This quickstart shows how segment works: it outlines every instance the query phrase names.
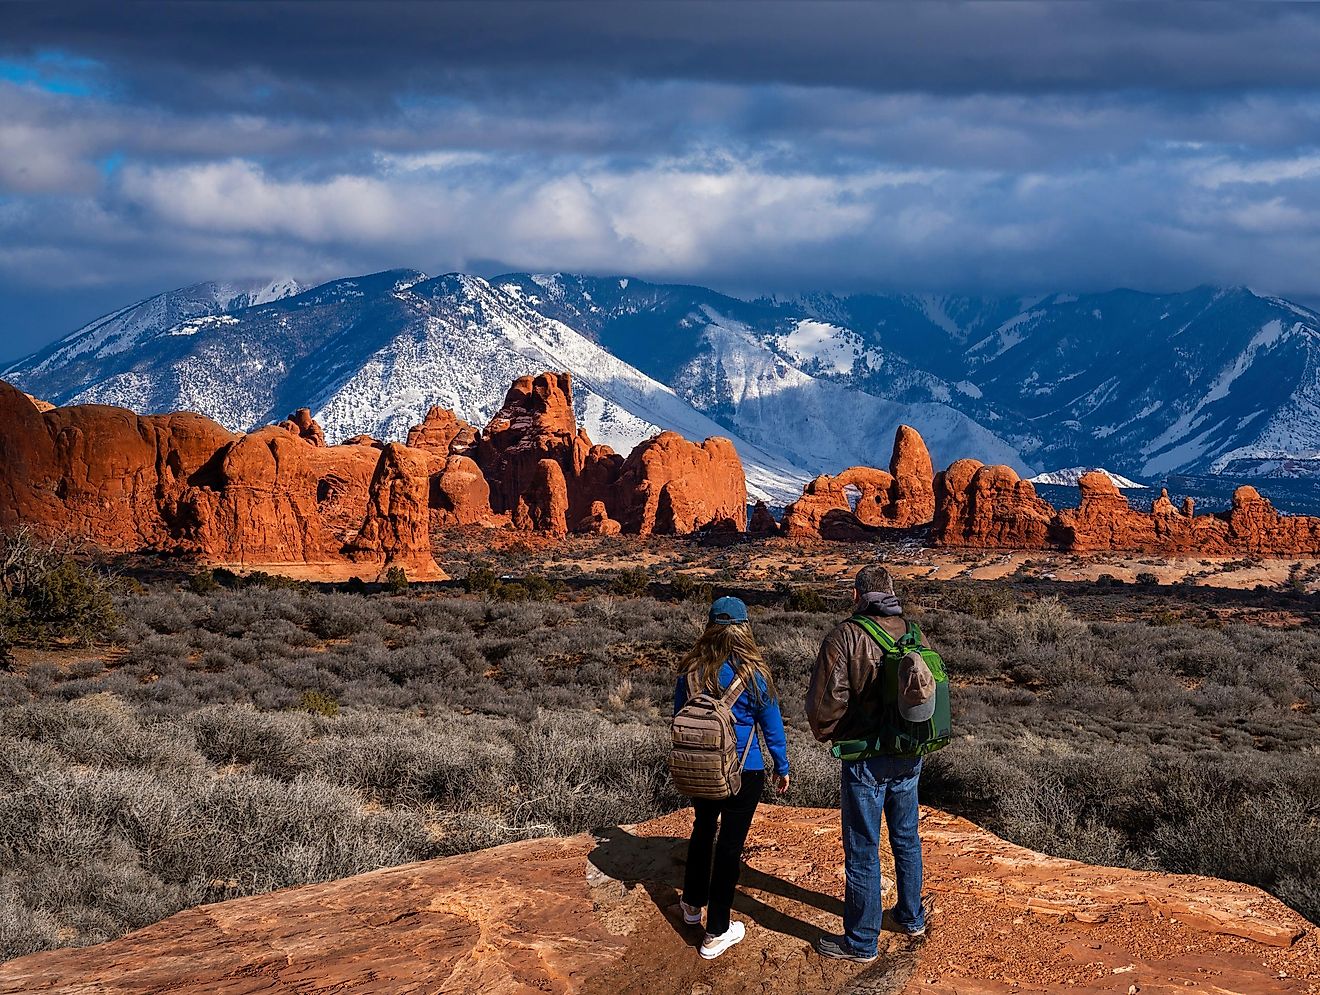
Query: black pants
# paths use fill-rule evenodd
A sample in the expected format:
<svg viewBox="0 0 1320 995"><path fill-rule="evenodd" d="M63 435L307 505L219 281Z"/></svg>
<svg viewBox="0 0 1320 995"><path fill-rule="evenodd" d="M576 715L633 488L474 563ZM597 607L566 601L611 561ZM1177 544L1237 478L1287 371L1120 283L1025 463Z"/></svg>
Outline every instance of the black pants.
<svg viewBox="0 0 1320 995"><path fill-rule="evenodd" d="M706 932L711 935L720 935L728 930L730 911L741 869L743 849L756 807L764 790L765 776L764 771L743 771L741 789L735 796L719 801L694 799L695 818L688 851L683 894L683 899L688 905L696 907L708 906Z"/></svg>

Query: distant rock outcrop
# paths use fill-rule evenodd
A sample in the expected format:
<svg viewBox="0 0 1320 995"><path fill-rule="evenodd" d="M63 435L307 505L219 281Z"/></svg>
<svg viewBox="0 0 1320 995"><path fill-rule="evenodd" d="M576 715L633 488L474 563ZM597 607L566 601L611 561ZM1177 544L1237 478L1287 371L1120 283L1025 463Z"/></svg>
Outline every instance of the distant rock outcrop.
<svg viewBox="0 0 1320 995"><path fill-rule="evenodd" d="M291 415L279 426L316 446L325 447L326 441L321 426L314 420L309 408L300 408Z"/></svg>
<svg viewBox="0 0 1320 995"><path fill-rule="evenodd" d="M612 491L615 515L626 532L644 536L686 534L710 525L745 532L747 496L745 478L736 451L728 439L713 437L698 445L673 432L664 432L638 445L624 462Z"/></svg>
<svg viewBox="0 0 1320 995"><path fill-rule="evenodd" d="M937 512L932 537L937 545L1021 549L1056 549L1080 553L1120 551L1166 554L1287 556L1320 553L1320 518L1282 515L1251 486L1238 487L1228 512L1196 516L1190 498L1177 508L1163 490L1148 512L1134 509L1105 472L1088 472L1079 477L1080 501L1078 508L1058 510L1036 495L1033 486L1006 467L984 467L974 461L960 460L936 477Z"/></svg>
<svg viewBox="0 0 1320 995"><path fill-rule="evenodd" d="M758 500L755 505L748 526L748 534L753 537L762 538L777 535L780 530L780 526L763 500Z"/></svg>
<svg viewBox="0 0 1320 995"><path fill-rule="evenodd" d="M1016 472L1007 466L986 466L975 460L963 458L935 477L936 507L931 538L937 545L1027 548L1043 548L1048 544L1054 512L1053 507L1038 497L1032 484L1019 478Z"/></svg>
<svg viewBox="0 0 1320 995"><path fill-rule="evenodd" d="M689 808L645 824L559 839L531 839L472 853L374 871L363 875L195 908L105 944L33 954L0 964L0 993L95 992L99 995L181 992L330 992L606 995L823 995L842 991L942 995L1006 995L1010 992L1167 995L1186 992L1313 994L1320 979L1318 930L1277 900L1250 886L1201 877L1088 866L1014 846L963 819L925 808L921 817L926 877L937 915L926 942L915 946L888 930L881 933L880 959L869 967L823 959L811 949L815 936L838 931L844 895L838 811L774 805L759 810L736 902L748 936L713 965L695 956L701 932L684 927L677 901L692 814ZM887 889L892 889L892 860L884 840L881 854Z"/></svg>
<svg viewBox="0 0 1320 995"><path fill-rule="evenodd" d="M596 501L592 503L589 514L578 522L575 528L576 532L608 536L618 535L622 532L620 523L609 517L604 501Z"/></svg>
<svg viewBox="0 0 1320 995"><path fill-rule="evenodd" d="M477 433L446 409L432 408L423 424L410 430L410 443L435 452L470 454L472 465L447 463L431 484L431 504L436 525L508 522L517 528L560 535L572 531L611 535L621 530L638 534L685 534L716 523L742 531L746 525L746 484L741 464L730 441L714 437L698 445L672 433L663 433L639 445L627 459L605 445L595 445L577 424L572 406L573 382L568 373L547 372L515 381L483 432ZM485 497L471 477L472 466L481 473L487 486Z"/></svg>
<svg viewBox="0 0 1320 995"><path fill-rule="evenodd" d="M372 573L398 563L417 577L442 577L430 551L425 453L416 458L399 446L377 449L372 444L326 447L309 415L243 435L232 434L205 417L187 413L143 417L120 408L89 404L41 411L21 392L0 382L0 529L27 524L82 539L110 551L156 550L189 553L206 561L250 567L321 567L327 574ZM420 490L420 502L406 498Z"/></svg>
<svg viewBox="0 0 1320 995"><path fill-rule="evenodd" d="M480 434L477 429L456 415L452 410L434 405L429 410L422 423L412 428L407 437L407 446L425 450L436 457L445 458L451 455L468 455L475 447Z"/></svg>
<svg viewBox="0 0 1320 995"><path fill-rule="evenodd" d="M896 433L888 472L870 467L851 467L834 476L821 475L808 482L801 497L785 510L784 533L790 537L855 541L872 537L882 528L910 528L931 523L935 509L933 470L928 450L920 434L910 426L900 425Z"/></svg>

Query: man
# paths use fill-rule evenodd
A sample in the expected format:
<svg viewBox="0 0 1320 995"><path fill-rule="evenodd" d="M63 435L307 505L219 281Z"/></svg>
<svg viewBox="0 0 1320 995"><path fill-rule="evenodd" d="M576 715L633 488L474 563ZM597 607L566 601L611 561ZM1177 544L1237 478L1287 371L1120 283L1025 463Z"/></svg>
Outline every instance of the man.
<svg viewBox="0 0 1320 995"><path fill-rule="evenodd" d="M918 784L922 760L857 749L864 758L841 762L842 828L846 877L843 936L821 937L816 948L825 957L867 964L878 956L878 939L884 917L879 849L881 821L886 821L897 877L898 900L893 912L893 926L913 939L925 936L929 908L922 900L922 858L919 831ZM886 649L857 621L844 621L824 638L815 664L805 709L815 738L837 744L873 738L879 730L886 712L895 708L910 721L928 720L934 696L925 666L905 656L900 668L898 701L885 692L883 677ZM880 565L861 569L854 584L853 615L865 617L897 643L908 630L890 573Z"/></svg>

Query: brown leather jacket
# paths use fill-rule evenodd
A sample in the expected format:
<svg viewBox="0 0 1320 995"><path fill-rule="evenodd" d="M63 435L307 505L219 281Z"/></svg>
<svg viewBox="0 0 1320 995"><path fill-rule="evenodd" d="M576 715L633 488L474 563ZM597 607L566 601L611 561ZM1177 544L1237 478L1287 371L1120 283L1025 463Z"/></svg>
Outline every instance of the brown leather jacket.
<svg viewBox="0 0 1320 995"><path fill-rule="evenodd" d="M822 742L864 738L874 732L879 723L875 717L879 704L880 684L878 679L884 656L882 649L858 624L845 621L836 626L823 640L814 667L807 695L806 710L809 723L815 737ZM907 622L904 618L871 616L883 629L896 638L905 634Z"/></svg>

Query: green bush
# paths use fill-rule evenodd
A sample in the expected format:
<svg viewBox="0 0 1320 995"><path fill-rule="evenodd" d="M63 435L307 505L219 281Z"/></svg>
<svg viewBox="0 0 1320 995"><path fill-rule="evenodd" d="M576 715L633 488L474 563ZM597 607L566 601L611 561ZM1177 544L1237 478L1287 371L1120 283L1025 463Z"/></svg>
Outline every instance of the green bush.
<svg viewBox="0 0 1320 995"><path fill-rule="evenodd" d="M299 704L301 710L331 718L337 716L339 709L339 702L332 696L316 690L308 690L302 694Z"/></svg>
<svg viewBox="0 0 1320 995"><path fill-rule="evenodd" d="M219 589L220 584L213 570L207 569L191 575L188 580L187 585L192 592L200 595L209 594Z"/></svg>
<svg viewBox="0 0 1320 995"><path fill-rule="evenodd" d="M627 596L638 596L646 593L652 580L651 572L643 568L635 568L620 571L614 576L610 584L611 593Z"/></svg>
<svg viewBox="0 0 1320 995"><path fill-rule="evenodd" d="M118 623L109 582L99 571L76 558L70 548L59 542L41 542L30 531L21 531L0 537L0 653L0 660L8 656L8 647L20 642L46 646L68 639L87 646L112 632Z"/></svg>
<svg viewBox="0 0 1320 995"><path fill-rule="evenodd" d="M496 572L487 566L474 566L468 572L463 581L464 590L469 594L478 593L491 593L500 582Z"/></svg>
<svg viewBox="0 0 1320 995"><path fill-rule="evenodd" d="M409 586L409 581L404 569L398 566L392 566L386 572L383 579L383 587L390 594L398 595L406 592Z"/></svg>
<svg viewBox="0 0 1320 995"><path fill-rule="evenodd" d="M829 610L823 597L817 592L809 588L796 587L788 595L785 602L787 609L791 611L811 613L823 613Z"/></svg>

